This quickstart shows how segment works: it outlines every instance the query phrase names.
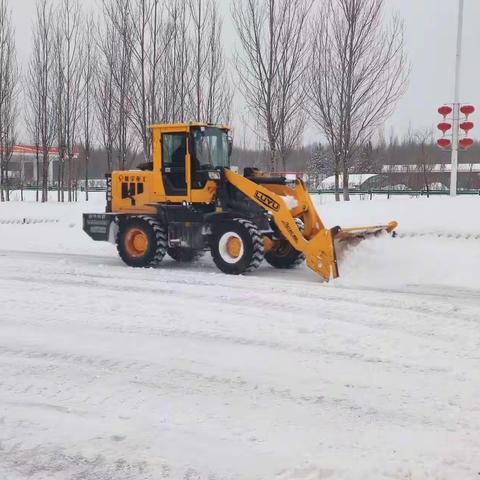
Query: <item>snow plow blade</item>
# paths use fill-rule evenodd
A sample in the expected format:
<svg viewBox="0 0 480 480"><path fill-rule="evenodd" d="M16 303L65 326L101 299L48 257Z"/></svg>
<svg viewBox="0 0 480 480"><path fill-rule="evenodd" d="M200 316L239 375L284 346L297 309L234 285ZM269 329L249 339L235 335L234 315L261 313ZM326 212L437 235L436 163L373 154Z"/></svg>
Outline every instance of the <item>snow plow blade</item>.
<svg viewBox="0 0 480 480"><path fill-rule="evenodd" d="M308 267L317 273L327 282L330 278L336 278L339 276L334 241L334 236L336 232L335 228L332 229L323 229L316 234L308 243L308 247L305 253L306 257L306 263Z"/></svg>
<svg viewBox="0 0 480 480"><path fill-rule="evenodd" d="M337 260L337 249L350 245L356 245L361 241L369 237L378 236L383 233L392 233L398 225L394 220L385 225L381 225L362 227L355 227L343 229L339 227L335 227L331 229L324 229L319 232L309 241L309 245L306 254L306 260L307 266L317 273L326 281L339 276L339 272Z"/></svg>
<svg viewBox="0 0 480 480"><path fill-rule="evenodd" d="M367 238L371 236L377 236L383 233L392 233L398 225L397 221L392 221L385 225L381 225L361 227L355 227L343 229L339 229L335 235L335 240L338 242L361 240Z"/></svg>

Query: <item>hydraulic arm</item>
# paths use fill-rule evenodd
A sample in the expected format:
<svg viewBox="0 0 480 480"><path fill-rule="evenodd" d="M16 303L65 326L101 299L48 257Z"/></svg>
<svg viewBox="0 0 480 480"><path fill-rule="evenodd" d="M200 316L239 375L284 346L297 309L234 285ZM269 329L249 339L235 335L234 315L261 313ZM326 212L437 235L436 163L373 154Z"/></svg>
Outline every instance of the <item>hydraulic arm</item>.
<svg viewBox="0 0 480 480"><path fill-rule="evenodd" d="M267 210L271 215L277 227L288 242L298 251L304 253L308 267L318 273L326 280L338 277L339 273L335 246L341 243L356 242L368 236L377 235L383 232L391 232L397 227L397 222L393 221L385 225L358 227L343 229L338 226L326 229L315 208L303 181L299 179L289 182L282 182L274 183L273 178L260 176L248 178L239 175L230 170L225 170L226 180L232 184L253 201ZM294 218L300 218L304 226L303 233Z"/></svg>

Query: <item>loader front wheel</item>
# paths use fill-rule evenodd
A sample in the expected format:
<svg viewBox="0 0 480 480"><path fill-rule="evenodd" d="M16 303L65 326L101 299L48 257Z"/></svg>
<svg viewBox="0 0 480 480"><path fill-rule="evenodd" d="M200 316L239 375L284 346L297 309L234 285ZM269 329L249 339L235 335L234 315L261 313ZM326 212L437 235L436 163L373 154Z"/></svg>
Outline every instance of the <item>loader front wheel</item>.
<svg viewBox="0 0 480 480"><path fill-rule="evenodd" d="M300 252L295 249L285 240L281 240L278 245L274 247L269 251L265 255L265 260L271 265L276 268L288 269L296 267L304 262L305 258L304 254Z"/></svg>
<svg viewBox="0 0 480 480"><path fill-rule="evenodd" d="M204 255L204 250L196 250L191 248L179 247L171 247L167 249L167 252L171 258L178 262L185 263L194 262L200 258Z"/></svg>
<svg viewBox="0 0 480 480"><path fill-rule="evenodd" d="M257 228L251 221L245 219L237 218L232 220L224 221L215 225L212 232L211 251L214 262L223 273L236 275L252 271L259 267L264 257L264 250L263 239Z"/></svg>
<svg viewBox="0 0 480 480"><path fill-rule="evenodd" d="M123 222L120 226L117 238L117 248L120 258L128 265L134 267L145 268L154 267L158 265L166 254L167 246L167 236L166 229L154 218L146 216L134 216Z"/></svg>
<svg viewBox="0 0 480 480"><path fill-rule="evenodd" d="M279 239L273 247L272 249L265 253L265 260L271 265L276 268L287 269L295 268L304 262L305 258L304 254L298 251L285 239ZM303 234L304 230L304 226L303 221L299 218L295 218L295 222L298 228Z"/></svg>

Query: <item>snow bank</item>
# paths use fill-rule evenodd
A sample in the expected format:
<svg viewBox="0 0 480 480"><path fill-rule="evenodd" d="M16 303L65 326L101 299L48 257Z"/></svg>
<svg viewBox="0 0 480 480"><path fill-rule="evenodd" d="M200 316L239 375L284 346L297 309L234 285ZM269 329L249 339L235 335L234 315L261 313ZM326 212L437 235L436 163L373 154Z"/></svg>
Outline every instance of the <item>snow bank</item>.
<svg viewBox="0 0 480 480"><path fill-rule="evenodd" d="M341 278L338 283L352 285L413 287L417 285L448 285L459 287L480 288L480 217L477 213L480 208L480 197L457 197L413 198L397 197L393 199L379 199L371 201L343 202L318 205L318 196L314 196L320 214L327 226L339 225L343 227L382 224L395 219L399 224L397 230L399 237L394 239L390 237L373 239L361 243L354 248L349 249L341 258L340 269Z"/></svg>
<svg viewBox="0 0 480 480"><path fill-rule="evenodd" d="M406 234L419 232L441 234L453 233L470 234L480 234L480 196L462 196L451 198L447 196L410 198L402 196L389 198L379 197L374 200L343 202L330 202L322 205L322 195L313 195L315 205L327 225L351 226L369 224L381 224L393 219L399 222L398 232Z"/></svg>
<svg viewBox="0 0 480 480"><path fill-rule="evenodd" d="M90 193L90 202L85 202L83 193L79 193L79 201L70 203L60 203L56 201L56 192L49 192L50 199L48 203L35 203L35 192L27 191L23 193L27 201L15 201L0 203L0 249L7 249L25 251L76 253L82 254L86 253L99 254L114 254L115 250L111 244L100 242L94 242L82 231L82 212L103 212L105 208L105 193ZM12 192L12 199L20 198L20 192Z"/></svg>
<svg viewBox="0 0 480 480"><path fill-rule="evenodd" d="M477 212L480 208L480 197L460 197L452 199L448 197L418 198L398 197L383 199L322 204L322 195L313 195L314 201L325 224L329 227L339 225L344 227L383 224L391 220L399 221L398 238L388 237L368 240L345 252L340 259L340 279L330 284L376 286L383 285L403 287L418 285L449 285L459 287L480 288L480 216ZM92 193L88 203L83 200L73 204L52 202L40 204L33 201L0 203L0 249L117 256L112 244L92 241L82 230L82 211L100 212L104 210L104 193ZM303 276L315 283L316 277L308 271ZM26 192L33 198L33 192Z"/></svg>

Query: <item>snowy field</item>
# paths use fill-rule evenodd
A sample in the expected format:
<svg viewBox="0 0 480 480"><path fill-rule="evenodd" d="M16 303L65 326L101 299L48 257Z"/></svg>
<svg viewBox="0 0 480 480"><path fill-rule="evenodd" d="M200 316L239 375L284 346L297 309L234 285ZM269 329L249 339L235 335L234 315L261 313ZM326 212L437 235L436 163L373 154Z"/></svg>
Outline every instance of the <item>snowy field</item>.
<svg viewBox="0 0 480 480"><path fill-rule="evenodd" d="M366 479L457 480L480 478L480 198L387 199L335 204L316 199L325 224L351 226L398 220L400 238L381 238L362 243L342 260L339 279L326 285L306 267L284 272L265 265L252 275L233 277L218 272L208 256L193 266L179 265L166 257L161 269L133 270L121 264L113 245L91 241L81 230L81 211L103 211L103 194L96 194L91 202L72 205L23 203L0 204L0 480L270 480Z"/></svg>

